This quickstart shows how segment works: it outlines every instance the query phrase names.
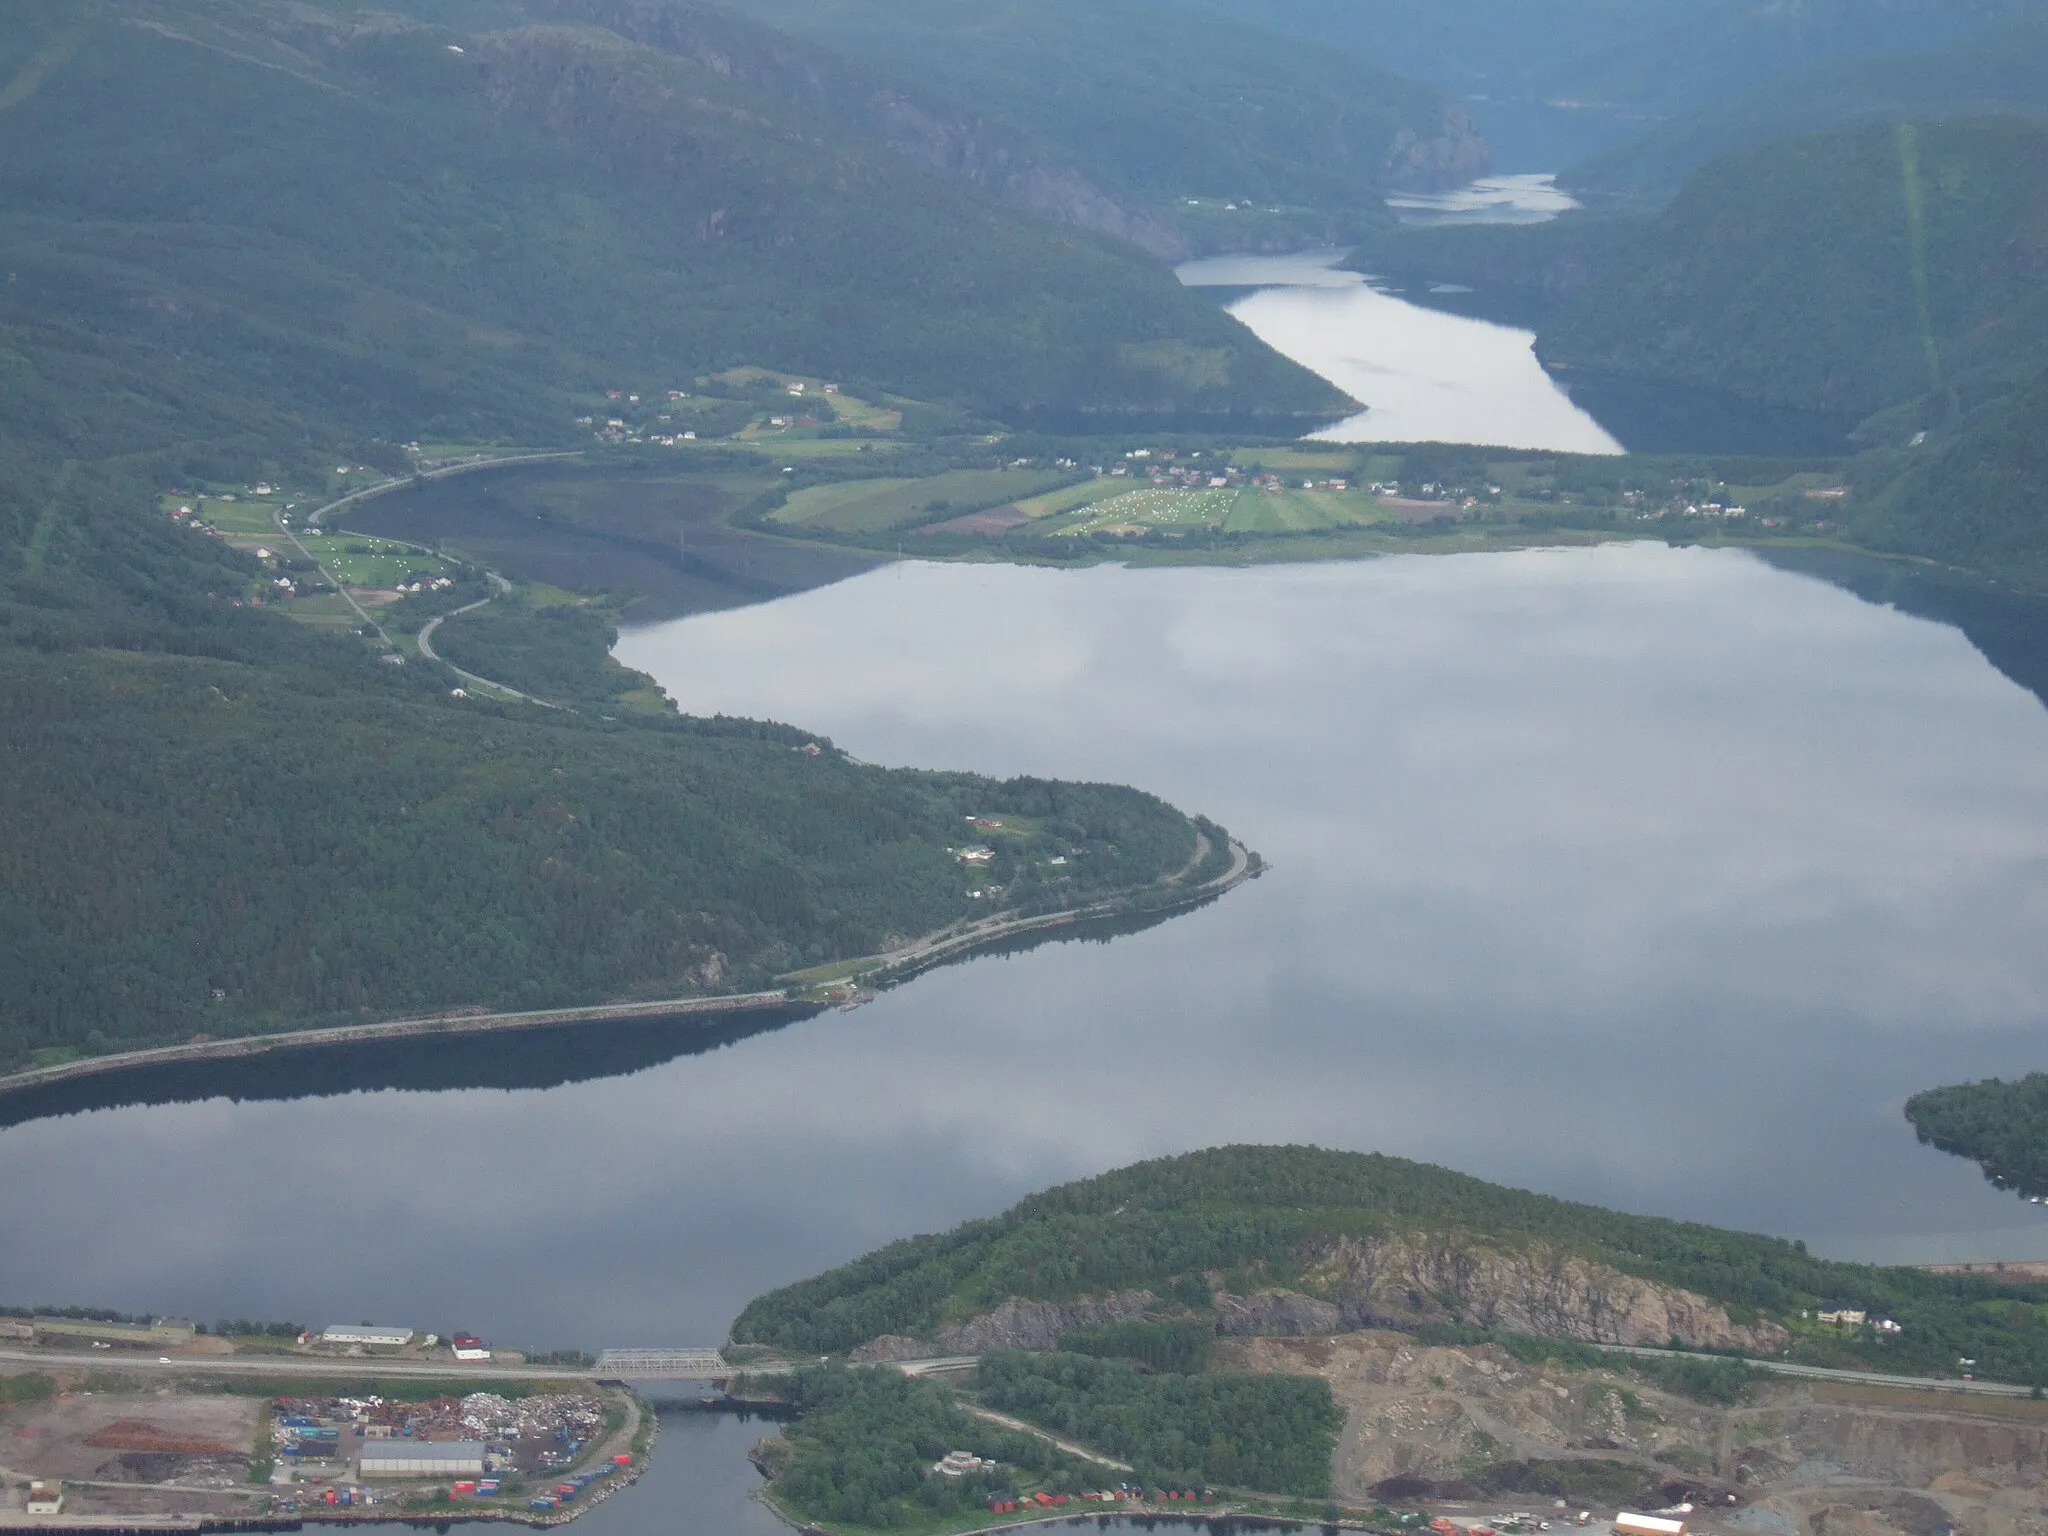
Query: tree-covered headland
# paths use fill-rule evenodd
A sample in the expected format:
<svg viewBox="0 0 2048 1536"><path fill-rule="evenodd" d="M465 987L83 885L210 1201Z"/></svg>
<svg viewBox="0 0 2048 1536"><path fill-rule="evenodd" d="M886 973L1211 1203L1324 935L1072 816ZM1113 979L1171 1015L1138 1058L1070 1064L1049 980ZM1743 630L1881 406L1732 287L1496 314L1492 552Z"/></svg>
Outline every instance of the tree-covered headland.
<svg viewBox="0 0 2048 1536"><path fill-rule="evenodd" d="M1981 1376L2023 1383L2048 1380L2048 1287L1996 1285L1975 1277L1819 1259L1797 1242L1661 1218L1637 1216L1496 1185L1442 1168L1391 1157L1299 1147L1238 1146L1148 1162L1031 1196L1000 1216L966 1223L951 1232L902 1240L825 1274L757 1298L735 1320L733 1338L811 1353L849 1350L881 1335L938 1338L1012 1301L1066 1303L1148 1291L1151 1319L1227 1327L1223 1301L1278 1291L1327 1304L1324 1326L1438 1326L1461 1318L1386 1308L1344 1324L1345 1281L1325 1266L1339 1244L1371 1240L1428 1241L1473 1274L1497 1264L1595 1265L1719 1304L1733 1325L1770 1330L1793 1359L1921 1374L1953 1372L1958 1357L1975 1359ZM1497 1299L1479 1289L1466 1298L1466 1326L1481 1325ZM1817 1321L1817 1312L1844 1307L1866 1313L1867 1324L1849 1328ZM1134 1336L1126 1346L1131 1357L1168 1345ZM1900 1325L1896 1333L1875 1328L1885 1318Z"/></svg>
<svg viewBox="0 0 2048 1536"><path fill-rule="evenodd" d="M2048 1073L2035 1072L2010 1082L1996 1078L1930 1089L1908 1098L1903 1110L1922 1142L1977 1162L1991 1182L2030 1197L2048 1195Z"/></svg>

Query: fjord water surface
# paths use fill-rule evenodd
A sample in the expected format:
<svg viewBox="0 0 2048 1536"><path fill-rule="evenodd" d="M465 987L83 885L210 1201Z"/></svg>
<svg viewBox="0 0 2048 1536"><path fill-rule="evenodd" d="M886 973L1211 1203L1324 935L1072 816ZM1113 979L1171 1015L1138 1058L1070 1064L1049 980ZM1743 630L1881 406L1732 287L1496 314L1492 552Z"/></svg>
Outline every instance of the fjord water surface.
<svg viewBox="0 0 2048 1536"><path fill-rule="evenodd" d="M904 564L767 604L627 632L618 655L657 676L684 707L801 721L872 761L1135 782L1221 820L1274 862L1270 874L1201 910L1107 942L1068 942L938 970L867 1005L755 1033L627 1026L524 1040L430 1040L357 1078L308 1061L298 1101L273 1071L183 1086L185 1101L89 1110L0 1129L0 1227L40 1239L0 1245L0 1299L324 1322L369 1318L532 1347L715 1343L747 1298L896 1238L995 1211L1027 1191L1141 1158L1239 1139L1397 1152L1563 1196L1803 1237L1823 1252L1888 1260L2048 1256L2048 1221L1914 1139L1898 1110L1918 1087L2039 1067L2048 996L2048 710L1986 663L1961 633L1735 553L1646 544L1322 565L1143 570ZM675 1436L718 1463L690 1529L750 1532L740 1427ZM631 1494L592 1525L672 1529L673 1505Z"/></svg>
<svg viewBox="0 0 2048 1536"><path fill-rule="evenodd" d="M1252 290L1228 304L1229 311L1271 347L1332 382L1368 408L1312 436L1338 442L1450 442L1603 454L1621 453L1620 443L1546 374L1535 356L1533 332L1419 306L1373 286L1363 274L1340 269L1341 249L1276 256L1218 256L1187 262L1176 270L1186 286Z"/></svg>
<svg viewBox="0 0 2048 1536"><path fill-rule="evenodd" d="M2048 1221L1914 1139L1898 1107L1918 1087L2037 1067L2048 1000L2048 710L1986 663L1961 634L1738 554L1646 544L1320 565L1151 570L904 564L772 603L627 632L618 655L657 676L686 709L799 720L868 760L1133 782L1221 820L1275 863L1272 873L1201 910L1108 942L1067 942L936 971L852 1013L829 1012L760 1033L651 1033L642 1052L618 1029L515 1044L486 1037L414 1044L437 1068L353 1081L307 1064L305 1100L231 1076L182 1102L99 1109L0 1129L0 1223L45 1239L0 1247L0 1298L321 1322L368 1317L536 1346L715 1342L748 1297L897 1237L993 1211L1029 1190L1143 1157L1232 1140L1301 1141L1398 1153L1574 1198L1803 1237L1832 1253L1893 1259L2048 1256Z"/></svg>

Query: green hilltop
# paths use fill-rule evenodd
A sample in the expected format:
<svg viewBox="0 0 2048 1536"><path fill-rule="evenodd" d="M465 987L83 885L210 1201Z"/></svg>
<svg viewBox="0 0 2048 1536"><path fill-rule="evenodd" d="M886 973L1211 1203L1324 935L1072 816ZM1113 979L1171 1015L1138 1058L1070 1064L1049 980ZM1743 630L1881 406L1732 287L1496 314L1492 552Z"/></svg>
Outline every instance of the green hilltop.
<svg viewBox="0 0 2048 1536"><path fill-rule="evenodd" d="M1981 1360L1985 1375L2024 1382L2048 1376L2048 1289L1997 1286L1976 1279L1818 1260L1796 1242L1559 1200L1400 1158L1305 1147L1227 1146L1146 1162L1032 1195L1001 1215L892 1244L852 1263L754 1300L734 1322L733 1339L805 1352L844 1351L885 1335L927 1339L1016 1302L1072 1303L1149 1291L1149 1316L1259 1332L1229 1319L1260 1316L1230 1298L1294 1297L1280 1332L1329 1332L1344 1326L1489 1329L1508 1308L1481 1277L1502 1258L1557 1279L1577 1263L1688 1293L1726 1309L1730 1338L1775 1339L1797 1359L1936 1374L1962 1354ZM1353 1307L1326 1265L1341 1242L1426 1241L1441 1248L1436 1299L1382 1298L1377 1309ZM1846 1303L1901 1324L1902 1333L1842 1332L1810 1320L1818 1308ZM1567 1338L1618 1343L1574 1322Z"/></svg>

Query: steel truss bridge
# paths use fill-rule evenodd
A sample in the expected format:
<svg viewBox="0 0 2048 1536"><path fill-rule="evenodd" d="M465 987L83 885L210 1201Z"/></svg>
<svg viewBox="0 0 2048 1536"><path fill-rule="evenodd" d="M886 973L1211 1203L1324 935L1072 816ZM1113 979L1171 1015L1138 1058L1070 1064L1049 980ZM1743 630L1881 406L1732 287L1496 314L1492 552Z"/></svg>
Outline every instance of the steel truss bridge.
<svg viewBox="0 0 2048 1536"><path fill-rule="evenodd" d="M614 1348L601 1351L592 1372L600 1380L648 1379L723 1382L744 1371L750 1374L781 1374L793 1369L787 1362L764 1362L756 1366L734 1365L713 1348Z"/></svg>

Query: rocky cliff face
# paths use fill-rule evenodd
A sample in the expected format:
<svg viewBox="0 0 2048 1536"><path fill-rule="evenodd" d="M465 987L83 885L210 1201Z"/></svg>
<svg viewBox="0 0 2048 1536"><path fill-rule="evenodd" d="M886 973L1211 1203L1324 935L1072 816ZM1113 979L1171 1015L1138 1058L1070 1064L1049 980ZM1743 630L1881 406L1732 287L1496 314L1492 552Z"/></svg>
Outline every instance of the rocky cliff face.
<svg viewBox="0 0 2048 1536"><path fill-rule="evenodd" d="M1368 1327L1447 1323L1598 1343L1662 1345L1675 1338L1688 1346L1775 1353L1789 1341L1775 1324L1737 1325L1719 1305L1693 1293L1629 1276L1617 1270L1536 1246L1517 1251L1491 1248L1458 1237L1399 1234L1340 1240L1307 1271L1308 1293L1277 1289L1246 1296L1217 1294L1218 1331L1226 1336L1304 1337Z"/></svg>
<svg viewBox="0 0 2048 1536"><path fill-rule="evenodd" d="M554 20L592 25L629 41L687 58L732 79L851 125L928 171L971 184L999 203L1120 239L1169 260L1190 254L1186 240L1163 220L1145 210L1124 206L1056 154L1000 120L962 111L874 74L853 61L728 15L650 0L531 0L526 9Z"/></svg>
<svg viewBox="0 0 2048 1536"><path fill-rule="evenodd" d="M1737 1325L1721 1306L1703 1297L1536 1245L1520 1249L1493 1248L1456 1235L1392 1234L1340 1240L1306 1273L1310 1288L1324 1301L1275 1293L1263 1298L1226 1298L1230 1333L1316 1333L1369 1325L1445 1323L1601 1343L1661 1345L1675 1339L1694 1347L1775 1353L1789 1341L1775 1324Z"/></svg>
<svg viewBox="0 0 2048 1536"><path fill-rule="evenodd" d="M1458 102L1446 102L1440 123L1422 128L1403 126L1387 149L1383 168L1385 184L1392 189L1419 191L1445 190L1485 175L1492 169L1491 149L1469 112Z"/></svg>
<svg viewBox="0 0 2048 1536"><path fill-rule="evenodd" d="M1675 1339L1690 1347L1775 1355L1790 1341L1786 1331L1771 1322L1737 1323L1719 1303L1536 1244L1521 1248L1496 1247L1456 1234L1391 1233L1335 1240L1305 1269L1302 1289L1273 1288L1238 1295L1220 1287L1212 1293L1219 1334L1227 1338L1305 1338L1364 1329L1449 1324L1594 1343L1661 1346ZM1051 1350L1067 1332L1142 1318L1157 1300L1149 1290L1129 1290L1065 1304L1012 1299L994 1310L942 1330L931 1340L878 1340L867 1346L870 1359L977 1353L994 1349Z"/></svg>
<svg viewBox="0 0 2048 1536"><path fill-rule="evenodd" d="M1212 1295L1219 1334L1227 1338L1305 1338L1364 1329L1449 1324L1595 1343L1661 1346L1675 1339L1690 1347L1772 1354L1784 1348L1790 1337L1772 1322L1738 1324L1723 1307L1704 1297L1534 1244L1518 1249L1490 1246L1463 1235L1392 1233L1335 1240L1305 1271L1302 1289L1273 1288L1240 1295L1219 1287ZM908 1358L999 1349L1051 1350L1067 1332L1145 1317L1157 1298L1148 1290L1129 1290L1065 1304L1012 1299L996 1309L942 1330L931 1340L876 1340L866 1347L866 1358Z"/></svg>

